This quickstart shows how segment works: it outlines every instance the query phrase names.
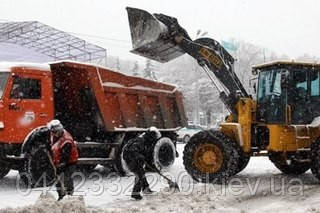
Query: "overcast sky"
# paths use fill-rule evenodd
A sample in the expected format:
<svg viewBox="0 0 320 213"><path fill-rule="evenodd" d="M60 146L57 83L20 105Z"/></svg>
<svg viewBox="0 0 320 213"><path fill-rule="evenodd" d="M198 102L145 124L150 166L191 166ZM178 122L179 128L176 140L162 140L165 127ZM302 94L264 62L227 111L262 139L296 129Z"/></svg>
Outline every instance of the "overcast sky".
<svg viewBox="0 0 320 213"><path fill-rule="evenodd" d="M147 10L152 13L162 13L178 18L180 25L186 29L191 37L195 36L197 30L208 31L208 36L217 40L233 38L247 41L273 50L279 54L285 54L292 58L307 53L318 56L320 52L320 0L314 0L197 0L193 1L187 0L95 0L0 0L0 21L31 21L36 20L65 31L74 33L91 35L96 37L81 36L101 46L105 47L110 55L118 56L123 59L136 59L141 58L130 53L131 41L126 10L125 6L131 6Z"/></svg>

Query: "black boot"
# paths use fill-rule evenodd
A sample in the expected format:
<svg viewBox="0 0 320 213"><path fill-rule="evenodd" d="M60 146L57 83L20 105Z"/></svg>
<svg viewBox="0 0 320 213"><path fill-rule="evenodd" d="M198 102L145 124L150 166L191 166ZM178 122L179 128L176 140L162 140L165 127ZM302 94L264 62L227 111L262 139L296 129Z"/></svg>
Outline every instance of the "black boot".
<svg viewBox="0 0 320 213"><path fill-rule="evenodd" d="M131 197L135 199L136 200L141 200L142 198L142 196L138 193L132 193Z"/></svg>
<svg viewBox="0 0 320 213"><path fill-rule="evenodd" d="M62 200L65 195L59 195L58 198L57 202L58 201Z"/></svg>
<svg viewBox="0 0 320 213"><path fill-rule="evenodd" d="M143 193L146 194L151 194L155 192L156 191L152 191L149 187L147 187L143 189Z"/></svg>

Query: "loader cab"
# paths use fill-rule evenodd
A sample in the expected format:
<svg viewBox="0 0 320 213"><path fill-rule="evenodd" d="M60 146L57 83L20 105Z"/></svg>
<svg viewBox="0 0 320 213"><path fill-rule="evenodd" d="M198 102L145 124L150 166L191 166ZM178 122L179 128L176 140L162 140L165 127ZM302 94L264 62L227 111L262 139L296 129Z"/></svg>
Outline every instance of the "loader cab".
<svg viewBox="0 0 320 213"><path fill-rule="evenodd" d="M299 62L289 62L279 61L253 67L253 74L258 74L257 105L257 121L261 123L270 124L310 124L315 117L320 116L320 107L316 107L320 104L320 94L319 90L320 86L319 81L320 69L320 65L318 64Z"/></svg>

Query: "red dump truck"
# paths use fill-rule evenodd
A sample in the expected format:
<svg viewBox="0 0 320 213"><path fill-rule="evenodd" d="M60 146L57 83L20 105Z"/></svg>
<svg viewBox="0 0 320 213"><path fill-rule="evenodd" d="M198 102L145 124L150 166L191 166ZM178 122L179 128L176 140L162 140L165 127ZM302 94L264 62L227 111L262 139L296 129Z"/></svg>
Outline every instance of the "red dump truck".
<svg viewBox="0 0 320 213"><path fill-rule="evenodd" d="M35 64L0 63L0 173L0 177L4 177L11 169L32 173L33 177L38 177L49 166L44 163L44 156L39 151L39 145L32 146L32 156L28 155L28 159L24 156L23 143L28 142L28 135L37 128L43 126L52 119L59 119L65 127L73 136L78 144L80 156L78 164L85 168L90 170L98 164L113 166L119 172L123 174L123 166L121 162L121 153L123 147L129 139L141 133L151 126L159 128L162 134L162 138L149 146L150 150L149 163L160 168L167 168L172 165L177 154L175 146L177 136L176 131L186 125L186 118L181 94L174 86L140 78L125 75L100 66L68 61L63 61L47 65Z"/></svg>

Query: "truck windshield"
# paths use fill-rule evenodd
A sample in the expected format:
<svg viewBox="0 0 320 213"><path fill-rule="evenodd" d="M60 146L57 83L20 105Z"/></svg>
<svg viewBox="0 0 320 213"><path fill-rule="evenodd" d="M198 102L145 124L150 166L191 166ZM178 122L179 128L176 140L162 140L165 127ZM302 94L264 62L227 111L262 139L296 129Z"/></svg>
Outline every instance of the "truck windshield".
<svg viewBox="0 0 320 213"><path fill-rule="evenodd" d="M0 72L0 99L2 99L2 96L7 82L9 74L9 72Z"/></svg>
<svg viewBox="0 0 320 213"><path fill-rule="evenodd" d="M273 69L275 70L270 70L261 72L259 76L258 87L258 102L262 103L269 102L271 98L275 96L280 97L281 95L281 73L285 70L281 69Z"/></svg>

